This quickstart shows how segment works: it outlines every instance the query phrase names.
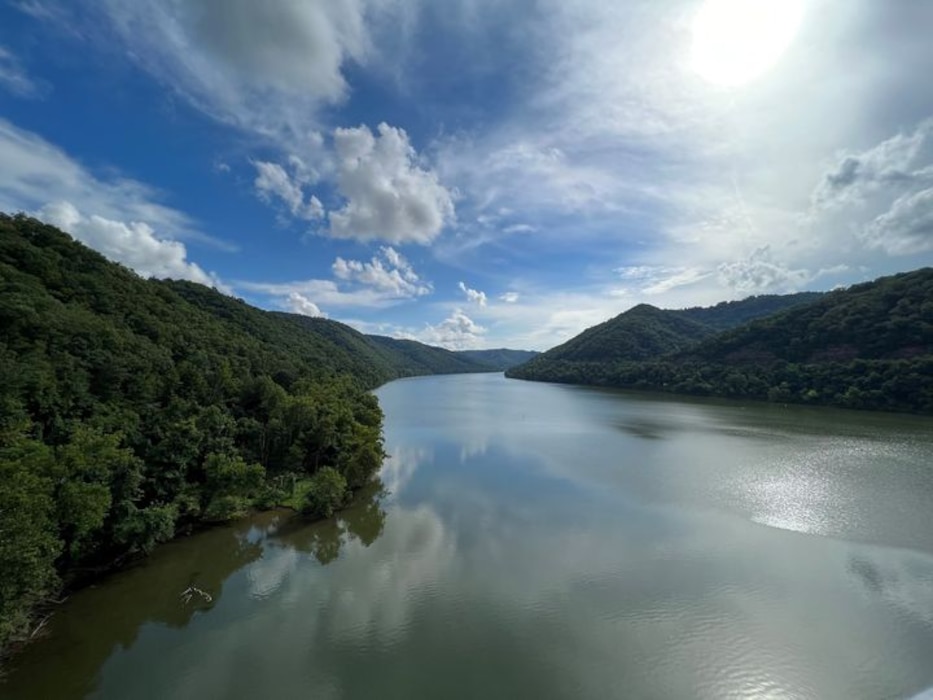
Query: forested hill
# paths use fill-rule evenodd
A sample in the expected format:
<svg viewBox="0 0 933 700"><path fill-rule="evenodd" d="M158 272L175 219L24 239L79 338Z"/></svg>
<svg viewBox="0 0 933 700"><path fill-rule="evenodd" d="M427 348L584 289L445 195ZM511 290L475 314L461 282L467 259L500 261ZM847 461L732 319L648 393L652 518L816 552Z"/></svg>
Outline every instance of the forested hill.
<svg viewBox="0 0 933 700"><path fill-rule="evenodd" d="M784 310L725 331L702 334L692 342L682 334L675 336L664 353L656 324L647 324L645 334L651 340L622 347L659 348L659 352L638 357L618 349L601 353L588 343L587 352L569 356L561 348L573 347L574 340L506 373L515 378L770 400L782 402L801 402L858 408L933 413L933 269L925 268L805 299ZM614 320L632 315L637 319L646 314L640 306ZM594 333L599 326L576 337L605 338ZM702 318L706 310L688 310L693 318ZM637 335L637 324L628 320L628 333ZM736 319L734 306L728 314ZM685 312L658 312L663 315Z"/></svg>
<svg viewBox="0 0 933 700"><path fill-rule="evenodd" d="M453 351L426 345L417 341L372 335L365 338L391 358L392 365L399 376L430 374L443 374L485 372L490 370L484 364L476 362Z"/></svg>
<svg viewBox="0 0 933 700"><path fill-rule="evenodd" d="M719 361L732 364L787 362L808 364L827 362L847 362L853 360L893 360L933 355L933 268L925 268L830 292L811 303L760 319L707 339L681 355L680 360Z"/></svg>
<svg viewBox="0 0 933 700"><path fill-rule="evenodd" d="M477 350L466 350L456 351L456 354L497 371L503 371L528 361L538 355L538 351L516 350L500 348L499 349Z"/></svg>
<svg viewBox="0 0 933 700"><path fill-rule="evenodd" d="M788 295L757 295L738 301L721 302L711 307L695 307L682 310L681 314L695 321L703 324L715 330L725 330L733 328L758 318L769 316L789 308L817 301L826 294L821 292L802 292Z"/></svg>
<svg viewBox="0 0 933 700"><path fill-rule="evenodd" d="M613 362L623 360L642 360L685 347L713 332L708 326L692 320L676 312L667 311L645 304L640 304L612 319L584 331L579 335L531 360L534 366L544 366L551 361L592 362Z"/></svg>
<svg viewBox="0 0 933 700"><path fill-rule="evenodd" d="M235 518L251 507L287 502L320 517L341 506L353 490L367 483L382 464L381 410L368 390L392 378L414 373L487 369L445 351L422 346L423 362L413 363L411 358L338 323L265 312L202 286L185 282L146 280L73 240L70 236L30 218L0 215L0 647L27 629L30 609L80 573L100 569L154 546L195 523Z"/></svg>
<svg viewBox="0 0 933 700"><path fill-rule="evenodd" d="M514 376L531 379L537 378L537 374L549 375L553 363L615 363L625 361L643 361L687 348L723 329L737 326L744 322L820 298L817 292L789 295L768 295L751 297L742 301L724 302L710 308L693 308L682 310L664 310L643 303L603 323L588 329L566 342L540 355L520 367Z"/></svg>

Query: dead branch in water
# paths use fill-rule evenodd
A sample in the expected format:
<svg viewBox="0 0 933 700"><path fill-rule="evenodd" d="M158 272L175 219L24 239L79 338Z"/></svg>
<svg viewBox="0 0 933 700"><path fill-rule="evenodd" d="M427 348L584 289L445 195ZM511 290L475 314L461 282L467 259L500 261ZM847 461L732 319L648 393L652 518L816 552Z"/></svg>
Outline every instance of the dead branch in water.
<svg viewBox="0 0 933 700"><path fill-rule="evenodd" d="M45 626L49 620L53 616L50 614L44 617L38 624L29 636L27 640L32 640Z"/></svg>
<svg viewBox="0 0 933 700"><path fill-rule="evenodd" d="M201 596L205 602L212 603L213 599L211 595L205 591L199 588L190 585L186 590L182 592L180 596L182 599L184 604L188 604L195 595Z"/></svg>

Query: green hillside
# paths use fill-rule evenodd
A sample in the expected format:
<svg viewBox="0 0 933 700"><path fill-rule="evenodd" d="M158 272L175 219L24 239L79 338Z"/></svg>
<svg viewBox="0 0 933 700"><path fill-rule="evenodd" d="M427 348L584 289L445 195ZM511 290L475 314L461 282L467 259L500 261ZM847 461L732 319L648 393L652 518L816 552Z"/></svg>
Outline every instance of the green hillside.
<svg viewBox="0 0 933 700"><path fill-rule="evenodd" d="M503 371L509 369L532 359L538 355L538 351L515 350L500 348L499 349L477 350L468 350L456 351L456 354L496 371Z"/></svg>
<svg viewBox="0 0 933 700"><path fill-rule="evenodd" d="M682 337L674 339L665 352L639 357L617 351L598 353L599 344L589 343L569 357L562 349L572 347L594 329L506 373L513 378L767 400L844 406L854 408L933 413L933 270L927 268L832 292L723 332L709 332L691 343ZM657 347L651 339L644 344L629 342L625 347ZM706 310L689 310L693 318L702 318ZM653 340L658 334L650 325L645 334ZM728 309L730 317L737 318L736 311L742 307Z"/></svg>
<svg viewBox="0 0 933 700"><path fill-rule="evenodd" d="M810 304L761 319L711 338L691 349L682 358L738 364L783 361L797 363L845 362L856 359L889 360L918 357L933 354L933 269L925 268L828 293Z"/></svg>
<svg viewBox="0 0 933 700"><path fill-rule="evenodd" d="M388 380L413 373L480 370L479 366L446 351L405 343L403 353L335 322L267 312L190 282L146 280L73 240L70 236L30 218L0 215L0 533L0 646L26 631L31 609L65 585L142 553L198 523L229 520L253 508L288 502L314 516L327 515L346 502L351 492L367 484L382 464L381 410L369 390Z"/></svg>
<svg viewBox="0 0 933 700"><path fill-rule="evenodd" d="M818 299L823 295L817 293L803 293L791 295L768 295L756 296L740 301L724 302L712 307L677 310L664 310L645 304L640 304L609 320L588 329L566 342L539 355L521 368L522 378L533 378L536 373L549 373L554 363L616 363L622 361L644 361L687 348L723 329L731 328L751 320Z"/></svg>
<svg viewBox="0 0 933 700"><path fill-rule="evenodd" d="M535 365L553 361L588 362L592 361L611 362L621 360L642 360L685 347L712 333L710 328L677 312L666 311L646 304L641 304L603 323L588 329L566 342L544 353L534 360Z"/></svg>
<svg viewBox="0 0 933 700"><path fill-rule="evenodd" d="M416 341L379 336L365 336L369 343L389 357L395 376L407 376L431 374L452 374L490 371L488 367L456 352L423 344Z"/></svg>
<svg viewBox="0 0 933 700"><path fill-rule="evenodd" d="M788 295L757 295L738 301L721 302L711 307L696 307L682 310L680 313L693 320L719 331L736 327L758 318L762 318L790 308L815 301L824 296L822 292L802 292Z"/></svg>

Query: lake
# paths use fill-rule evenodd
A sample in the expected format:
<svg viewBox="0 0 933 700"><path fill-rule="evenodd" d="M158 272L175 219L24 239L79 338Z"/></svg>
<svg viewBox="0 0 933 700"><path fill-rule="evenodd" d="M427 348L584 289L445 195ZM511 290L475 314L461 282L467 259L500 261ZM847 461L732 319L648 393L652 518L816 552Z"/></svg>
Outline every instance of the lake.
<svg viewBox="0 0 933 700"><path fill-rule="evenodd" d="M12 661L0 698L84 698L661 698L910 698L933 686L933 419L917 417L686 399L523 382L488 374L407 379L386 385L376 392L386 413L387 460L381 480L336 520L307 525L284 513L268 513L166 544L149 559L73 596L50 621L46 635Z"/></svg>

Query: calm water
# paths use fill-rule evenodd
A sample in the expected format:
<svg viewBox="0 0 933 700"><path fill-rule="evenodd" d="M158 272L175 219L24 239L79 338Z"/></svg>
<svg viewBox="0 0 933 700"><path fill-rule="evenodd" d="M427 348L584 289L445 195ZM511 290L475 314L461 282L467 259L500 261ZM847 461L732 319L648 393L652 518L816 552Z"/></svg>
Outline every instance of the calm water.
<svg viewBox="0 0 933 700"><path fill-rule="evenodd" d="M49 634L19 657L0 693L3 698L546 698L909 698L933 686L933 419L681 400L506 380L498 374L400 380L380 389L390 459L382 475L385 491L374 489L336 521L306 526L275 513L169 544L147 561L73 597L53 620ZM181 597L190 585L210 596Z"/></svg>

